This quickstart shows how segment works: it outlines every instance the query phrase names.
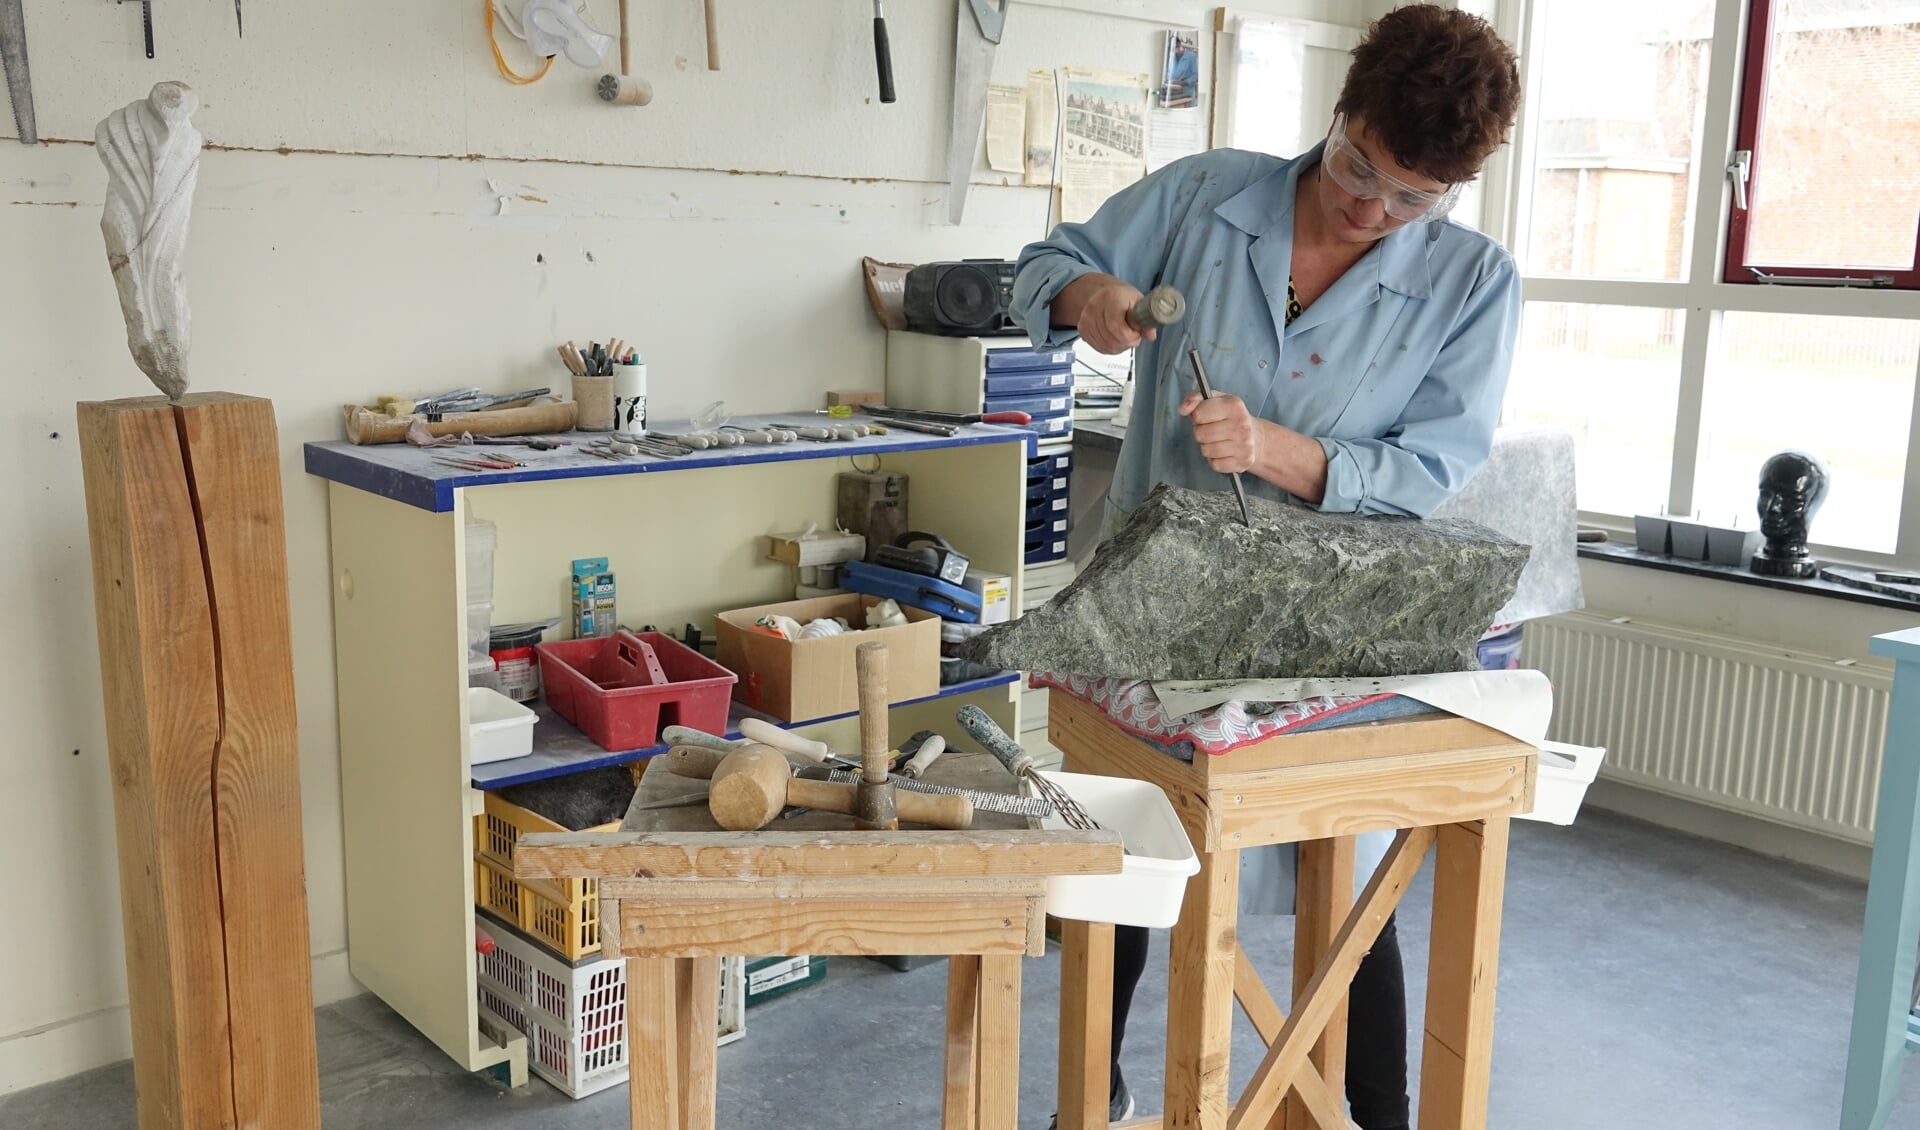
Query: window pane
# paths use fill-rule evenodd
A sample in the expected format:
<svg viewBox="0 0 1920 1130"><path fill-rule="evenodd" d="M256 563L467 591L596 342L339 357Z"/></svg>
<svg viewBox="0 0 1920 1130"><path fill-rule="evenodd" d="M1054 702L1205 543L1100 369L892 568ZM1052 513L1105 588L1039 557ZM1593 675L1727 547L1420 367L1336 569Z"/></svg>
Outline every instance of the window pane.
<svg viewBox="0 0 1920 1130"><path fill-rule="evenodd" d="M1920 57L1920 19L1911 0L1776 0L1762 127L1755 158L1747 263L1757 266L1874 267L1912 268L1920 213Z"/></svg>
<svg viewBox="0 0 1920 1130"><path fill-rule="evenodd" d="M1533 67L1541 76L1531 135L1532 197L1524 271L1543 276L1676 279L1684 277L1699 120L1702 113L1711 33L1711 5L1663 0L1539 0L1534 9L1542 27L1542 50Z"/></svg>
<svg viewBox="0 0 1920 1130"><path fill-rule="evenodd" d="M1708 374L1696 505L1702 517L1715 522L1739 518L1748 528L1755 527L1758 472L1766 458L1789 447L1805 450L1824 460L1832 474L1829 494L1810 531L1817 543L1884 552L1895 549L1917 363L1920 359L1920 321L1728 312L1722 324L1721 355Z"/></svg>
<svg viewBox="0 0 1920 1130"><path fill-rule="evenodd" d="M1680 310L1536 302L1527 304L1506 404L1509 423L1563 428L1573 434L1577 450L1578 499L1581 510L1620 515L1663 512L1668 502L1684 317Z"/></svg>

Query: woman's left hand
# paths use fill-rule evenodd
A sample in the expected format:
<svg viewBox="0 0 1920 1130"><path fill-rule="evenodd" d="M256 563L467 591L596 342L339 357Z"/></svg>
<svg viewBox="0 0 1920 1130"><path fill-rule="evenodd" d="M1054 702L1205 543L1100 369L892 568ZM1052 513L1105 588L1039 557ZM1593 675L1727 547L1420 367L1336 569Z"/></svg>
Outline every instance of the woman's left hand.
<svg viewBox="0 0 1920 1130"><path fill-rule="evenodd" d="M1180 414L1191 418L1201 452L1215 471L1231 474L1249 471L1259 463L1261 444L1261 421L1255 420L1240 397L1222 394L1205 400L1196 392L1188 395L1179 407Z"/></svg>

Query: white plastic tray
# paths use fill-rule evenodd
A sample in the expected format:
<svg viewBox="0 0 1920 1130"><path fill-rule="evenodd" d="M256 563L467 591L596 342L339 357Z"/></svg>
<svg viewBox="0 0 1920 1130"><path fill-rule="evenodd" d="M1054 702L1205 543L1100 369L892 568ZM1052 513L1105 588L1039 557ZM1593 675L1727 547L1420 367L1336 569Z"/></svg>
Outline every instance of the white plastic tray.
<svg viewBox="0 0 1920 1130"><path fill-rule="evenodd" d="M535 712L499 692L485 687L469 687L468 692L470 765L476 765L524 756L531 752Z"/></svg>
<svg viewBox="0 0 1920 1130"><path fill-rule="evenodd" d="M1542 742L1540 747L1534 809L1520 818L1565 826L1573 823L1589 786L1595 780L1606 751L1602 748L1577 746L1553 742Z"/></svg>
<svg viewBox="0 0 1920 1130"><path fill-rule="evenodd" d="M1056 877L1047 882L1047 913L1057 918L1156 928L1170 928L1179 918L1187 880L1199 871L1199 862L1186 833L1165 793L1151 783L1122 778L1043 771L1043 775L1069 793L1103 827L1119 833L1128 852L1120 874ZM1056 814L1041 821L1043 829L1064 829L1068 825Z"/></svg>

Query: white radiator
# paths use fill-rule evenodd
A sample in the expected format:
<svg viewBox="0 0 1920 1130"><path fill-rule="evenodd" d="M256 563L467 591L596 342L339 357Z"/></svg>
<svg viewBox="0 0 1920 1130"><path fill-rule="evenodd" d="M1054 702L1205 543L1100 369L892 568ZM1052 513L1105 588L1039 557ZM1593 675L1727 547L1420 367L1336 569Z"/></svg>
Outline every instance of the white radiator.
<svg viewBox="0 0 1920 1130"><path fill-rule="evenodd" d="M1553 739L1607 748L1603 777L1861 843L1870 843L1892 678L1888 671L1684 629L1581 613L1528 623L1524 632L1525 664L1547 673L1555 685Z"/></svg>

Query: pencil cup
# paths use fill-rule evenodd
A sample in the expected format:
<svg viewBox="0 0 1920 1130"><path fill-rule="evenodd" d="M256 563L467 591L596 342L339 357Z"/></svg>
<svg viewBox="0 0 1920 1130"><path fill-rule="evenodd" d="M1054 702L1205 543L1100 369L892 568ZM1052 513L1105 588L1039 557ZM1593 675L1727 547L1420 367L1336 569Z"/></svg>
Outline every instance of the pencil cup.
<svg viewBox="0 0 1920 1130"><path fill-rule="evenodd" d="M643 360L635 363L616 365L612 379L616 430L636 434L644 432L646 425L647 385L647 369Z"/></svg>
<svg viewBox="0 0 1920 1130"><path fill-rule="evenodd" d="M615 378L610 376L577 376L572 376L572 394L577 407L576 430L588 432L607 432L615 429L614 394Z"/></svg>

